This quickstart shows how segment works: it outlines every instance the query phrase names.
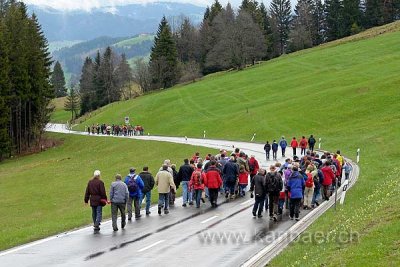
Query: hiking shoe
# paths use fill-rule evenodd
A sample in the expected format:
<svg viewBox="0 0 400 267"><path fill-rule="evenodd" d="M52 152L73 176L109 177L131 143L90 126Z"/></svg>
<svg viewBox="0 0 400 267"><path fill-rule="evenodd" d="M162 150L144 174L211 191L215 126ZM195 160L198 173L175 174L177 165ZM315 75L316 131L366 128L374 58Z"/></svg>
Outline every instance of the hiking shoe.
<svg viewBox="0 0 400 267"><path fill-rule="evenodd" d="M275 214L273 217L273 221L276 222L277 222L277 216Z"/></svg>
<svg viewBox="0 0 400 267"><path fill-rule="evenodd" d="M299 218L295 218L296 222L297 221L301 220Z"/></svg>
<svg viewBox="0 0 400 267"><path fill-rule="evenodd" d="M293 220L295 218L291 217L290 216L290 220Z"/></svg>
<svg viewBox="0 0 400 267"><path fill-rule="evenodd" d="M262 218L264 216L262 214L258 214L258 218Z"/></svg>
<svg viewBox="0 0 400 267"><path fill-rule="evenodd" d="M252 212L253 216L256 217L256 212Z"/></svg>
<svg viewBox="0 0 400 267"><path fill-rule="evenodd" d="M161 207L158 207L158 214L161 215Z"/></svg>
<svg viewBox="0 0 400 267"><path fill-rule="evenodd" d="M121 228L124 229L126 225L126 222L122 222L121 224Z"/></svg>
<svg viewBox="0 0 400 267"><path fill-rule="evenodd" d="M114 232L118 231L118 229L119 228L115 227L113 229Z"/></svg>
<svg viewBox="0 0 400 267"><path fill-rule="evenodd" d="M167 210L164 210L164 214L169 214L169 210L165 209Z"/></svg>
<svg viewBox="0 0 400 267"><path fill-rule="evenodd" d="M186 207L187 206L185 202L182 206L182 207Z"/></svg>
<svg viewBox="0 0 400 267"><path fill-rule="evenodd" d="M146 215L150 215L152 213L150 211L146 211Z"/></svg>
<svg viewBox="0 0 400 267"><path fill-rule="evenodd" d="M192 206L193 204L193 202L189 202L189 205Z"/></svg>
<svg viewBox="0 0 400 267"><path fill-rule="evenodd" d="M131 221L133 219L130 217L129 216L128 221Z"/></svg>
<svg viewBox="0 0 400 267"><path fill-rule="evenodd" d="M139 216L135 216L135 219L140 219L142 215L137 215Z"/></svg>
<svg viewBox="0 0 400 267"><path fill-rule="evenodd" d="M225 198L228 199L229 195L228 191L226 194L225 192Z"/></svg>
<svg viewBox="0 0 400 267"><path fill-rule="evenodd" d="M205 199L203 198L201 198L202 203L205 203Z"/></svg>

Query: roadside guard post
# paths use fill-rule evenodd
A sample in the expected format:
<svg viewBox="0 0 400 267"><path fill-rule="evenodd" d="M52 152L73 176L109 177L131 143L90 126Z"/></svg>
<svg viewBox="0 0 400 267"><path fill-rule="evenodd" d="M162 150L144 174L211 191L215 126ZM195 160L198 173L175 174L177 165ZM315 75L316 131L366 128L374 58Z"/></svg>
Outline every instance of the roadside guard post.
<svg viewBox="0 0 400 267"><path fill-rule="evenodd" d="M357 163L359 163L360 157L360 148L358 148L357 151Z"/></svg>
<svg viewBox="0 0 400 267"><path fill-rule="evenodd" d="M251 139L251 142L253 142L255 138L256 134L257 133L254 133Z"/></svg>
<svg viewBox="0 0 400 267"><path fill-rule="evenodd" d="M341 196L340 203L342 205L344 204L345 196L348 188L349 180L345 180L343 184L343 191Z"/></svg>
<svg viewBox="0 0 400 267"><path fill-rule="evenodd" d="M322 138L319 138L318 150L319 149L321 149L321 142Z"/></svg>
<svg viewBox="0 0 400 267"><path fill-rule="evenodd" d="M206 131L204 129L203 135L203 139L207 138L206 137Z"/></svg>

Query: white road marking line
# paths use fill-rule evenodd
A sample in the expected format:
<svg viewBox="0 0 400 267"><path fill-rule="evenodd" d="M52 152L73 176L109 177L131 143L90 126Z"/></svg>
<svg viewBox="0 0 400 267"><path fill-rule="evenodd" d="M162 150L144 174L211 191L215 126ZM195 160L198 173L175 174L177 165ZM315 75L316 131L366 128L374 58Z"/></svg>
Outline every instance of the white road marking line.
<svg viewBox="0 0 400 267"><path fill-rule="evenodd" d="M217 215L215 216L213 216L201 222L201 224L207 223L208 222L218 217Z"/></svg>
<svg viewBox="0 0 400 267"><path fill-rule="evenodd" d="M248 200L241 203L240 204L240 205L244 205L251 202L253 200L251 199Z"/></svg>
<svg viewBox="0 0 400 267"><path fill-rule="evenodd" d="M161 243L165 242L165 240L161 240L152 244L137 251L138 252L142 252L151 248Z"/></svg>

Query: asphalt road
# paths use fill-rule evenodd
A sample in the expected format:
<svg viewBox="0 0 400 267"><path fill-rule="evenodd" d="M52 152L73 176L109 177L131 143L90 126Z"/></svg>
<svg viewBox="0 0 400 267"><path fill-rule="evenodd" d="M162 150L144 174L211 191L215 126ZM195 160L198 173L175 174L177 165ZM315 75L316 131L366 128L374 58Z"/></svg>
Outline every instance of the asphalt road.
<svg viewBox="0 0 400 267"><path fill-rule="evenodd" d="M44 239L5 251L0 252L0 266L135 266L239 266L248 259L281 235L297 222L290 220L286 212L280 217L278 222L269 221L268 213L264 212L264 218L253 218L251 212L254 201L248 194L243 198L226 201L224 195L219 196L219 208L212 209L207 201L199 210L195 206L183 208L181 199L177 199L175 207L171 207L169 215L158 216L156 207L152 207L152 214L128 223L125 228L113 233L110 220L102 223L100 233L94 234L91 226ZM144 136L134 139L154 140L205 146L215 148L227 148L238 147L250 155L254 154L264 167L268 166L274 162L265 160L263 145L251 143L216 140ZM48 126L48 131L63 132L69 132L61 125ZM301 211L301 216L305 215L308 211ZM291 151L287 151L287 156L291 156ZM88 208L88 217L90 212Z"/></svg>

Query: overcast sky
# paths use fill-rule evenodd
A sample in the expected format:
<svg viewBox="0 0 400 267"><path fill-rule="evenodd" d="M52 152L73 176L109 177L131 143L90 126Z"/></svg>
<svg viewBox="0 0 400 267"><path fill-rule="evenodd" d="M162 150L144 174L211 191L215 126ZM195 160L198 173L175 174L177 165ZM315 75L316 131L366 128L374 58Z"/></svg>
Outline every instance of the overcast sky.
<svg viewBox="0 0 400 267"><path fill-rule="evenodd" d="M43 5L52 7L56 9L63 10L73 10L80 9L89 10L94 7L111 6L127 4L132 3L138 3L161 2L176 2L196 4L196 5L203 6L211 5L215 0L22 0L27 4ZM242 0L230 0L229 2L235 7L239 6ZM228 0L219 0L221 4L225 6ZM259 0L259 2L263 1L268 7L270 0ZM292 0L292 4L295 0Z"/></svg>

